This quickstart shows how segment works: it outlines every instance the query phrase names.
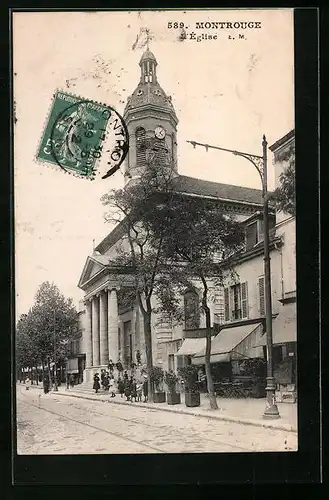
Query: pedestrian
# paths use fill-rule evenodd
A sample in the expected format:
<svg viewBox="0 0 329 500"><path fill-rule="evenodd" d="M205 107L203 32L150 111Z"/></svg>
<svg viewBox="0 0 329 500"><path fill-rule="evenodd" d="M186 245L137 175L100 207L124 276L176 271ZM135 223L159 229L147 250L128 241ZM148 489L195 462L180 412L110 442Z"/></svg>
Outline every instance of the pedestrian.
<svg viewBox="0 0 329 500"><path fill-rule="evenodd" d="M49 391L50 382L48 374L45 374L43 380L43 389L45 394L47 394Z"/></svg>
<svg viewBox="0 0 329 500"><path fill-rule="evenodd" d="M25 378L26 390L29 390L29 386L28 385L30 380L28 376Z"/></svg>
<svg viewBox="0 0 329 500"><path fill-rule="evenodd" d="M125 391L125 385L123 380L120 376L118 379L118 390L121 396L122 398Z"/></svg>
<svg viewBox="0 0 329 500"><path fill-rule="evenodd" d="M148 381L147 377L144 376L143 389L144 398L144 402L147 402L148 398Z"/></svg>
<svg viewBox="0 0 329 500"><path fill-rule="evenodd" d="M70 387L73 388L74 388L75 382L75 378L73 374L71 372L69 382L70 383Z"/></svg>
<svg viewBox="0 0 329 500"><path fill-rule="evenodd" d="M108 368L111 376L113 374L114 370L114 364L111 358L109 361Z"/></svg>
<svg viewBox="0 0 329 500"><path fill-rule="evenodd" d="M99 374L97 373L94 375L94 379L93 388L94 389L96 394L97 394L100 388L100 381Z"/></svg>
<svg viewBox="0 0 329 500"><path fill-rule="evenodd" d="M134 398L136 403L137 395L137 386L135 378L131 377L130 381L131 387L131 403Z"/></svg>
<svg viewBox="0 0 329 500"><path fill-rule="evenodd" d="M109 390L109 374L106 372L103 378L103 387L106 392Z"/></svg>
<svg viewBox="0 0 329 500"><path fill-rule="evenodd" d="M69 375L67 372L66 377L66 388L69 389L70 385Z"/></svg>
<svg viewBox="0 0 329 500"><path fill-rule="evenodd" d="M116 364L116 367L119 373L120 374L121 374L123 370L123 366L121 362L120 358L119 358Z"/></svg>
<svg viewBox="0 0 329 500"><path fill-rule="evenodd" d="M143 385L141 381L138 381L136 385L136 390L137 402L142 402L142 397Z"/></svg>
<svg viewBox="0 0 329 500"><path fill-rule="evenodd" d="M127 382L129 378L128 375L127 370L125 370L123 376L124 382L126 383Z"/></svg>
<svg viewBox="0 0 329 500"><path fill-rule="evenodd" d="M127 378L124 379L124 384L125 389L124 393L126 397L126 401L130 401L131 399L131 386L130 381L127 376Z"/></svg>
<svg viewBox="0 0 329 500"><path fill-rule="evenodd" d="M115 397L116 395L116 386L114 376L110 376L112 377L109 380L109 384L111 393L111 397Z"/></svg>
<svg viewBox="0 0 329 500"><path fill-rule="evenodd" d="M101 382L100 382L102 387L104 388L104 381L105 375L105 371L103 368L101 371Z"/></svg>

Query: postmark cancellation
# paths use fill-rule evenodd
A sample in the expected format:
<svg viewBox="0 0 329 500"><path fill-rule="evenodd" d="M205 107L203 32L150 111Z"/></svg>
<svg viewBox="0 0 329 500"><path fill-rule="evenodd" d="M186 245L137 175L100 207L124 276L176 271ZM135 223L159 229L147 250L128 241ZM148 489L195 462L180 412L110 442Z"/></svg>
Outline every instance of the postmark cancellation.
<svg viewBox="0 0 329 500"><path fill-rule="evenodd" d="M55 167L81 178L94 179L96 174L104 178L108 177L109 173L118 169L124 160L129 147L129 138L127 129L123 119L113 107L90 100L79 97L63 91L56 90L51 108L36 155L37 162L50 164Z"/></svg>

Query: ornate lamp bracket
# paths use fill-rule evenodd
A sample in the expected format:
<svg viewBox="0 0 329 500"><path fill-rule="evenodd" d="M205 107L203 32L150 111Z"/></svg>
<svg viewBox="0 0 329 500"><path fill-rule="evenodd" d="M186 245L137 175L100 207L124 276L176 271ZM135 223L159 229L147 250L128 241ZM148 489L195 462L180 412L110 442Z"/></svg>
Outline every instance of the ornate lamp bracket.
<svg viewBox="0 0 329 500"><path fill-rule="evenodd" d="M257 170L260 176L263 185L264 175L264 161L263 157L256 155L241 153L237 151L234 151L233 154L237 156L240 156L246 159L254 165L254 166Z"/></svg>

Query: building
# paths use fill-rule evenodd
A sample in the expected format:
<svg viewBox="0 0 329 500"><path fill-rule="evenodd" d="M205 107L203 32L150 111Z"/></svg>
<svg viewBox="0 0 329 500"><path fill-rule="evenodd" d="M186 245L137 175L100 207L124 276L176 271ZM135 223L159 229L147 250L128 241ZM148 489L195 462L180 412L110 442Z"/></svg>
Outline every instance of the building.
<svg viewBox="0 0 329 500"><path fill-rule="evenodd" d="M216 318L215 327L219 332L212 342L211 363L227 363L226 374L238 379L244 376L245 358L262 358L266 361L265 308L262 217L262 212L256 212L244 221L246 228L246 250L236 261L234 266L238 279L227 284L224 290L224 316ZM296 392L296 267L295 244L295 217L285 213L278 211L275 218L271 215L270 230L270 248L273 326L273 364L278 390L278 401L285 399L295 402ZM269 147L274 155L275 179L278 187L280 175L287 166L294 153L294 129ZM201 349L192 359L192 363L197 364L204 362L204 350Z"/></svg>
<svg viewBox="0 0 329 500"><path fill-rule="evenodd" d="M213 199L229 213L234 214L239 221L248 220L262 209L262 201L261 190L212 182L179 175L177 161L177 129L178 121L171 97L167 95L159 85L157 71L157 62L153 54L147 49L140 60L141 76L137 87L127 102L123 115L128 129L130 145L124 168L126 185L130 182L136 182L150 161L154 161L173 170L175 190L187 196L201 197ZM94 373L107 366L109 359L115 362L120 358L126 368L134 360L139 351L141 359L145 363L145 347L143 335L143 318L138 306L134 302L127 306L123 300L124 292L115 277L111 263L117 254L123 235L122 227L119 223L97 246L92 255L88 256L78 284L85 294L85 319L84 346L86 354L85 382L90 382ZM185 349L189 343L188 355L195 354L204 342L204 318L202 314L189 318L195 299L190 293L184 299L187 313L185 324L175 328L154 313L152 328L153 362L165 368L175 368L185 362L185 353L177 354L185 338L189 337L190 342L184 342ZM216 315L224 314L224 291L220 290L212 305L212 324Z"/></svg>
<svg viewBox="0 0 329 500"><path fill-rule="evenodd" d="M83 382L83 375L85 368L86 362L86 358L84 342L85 334L85 311L84 302L80 300L78 309L79 319L79 328L81 332L80 337L75 340L70 342L69 351L66 361L65 371L67 376L73 374L76 384L79 384Z"/></svg>

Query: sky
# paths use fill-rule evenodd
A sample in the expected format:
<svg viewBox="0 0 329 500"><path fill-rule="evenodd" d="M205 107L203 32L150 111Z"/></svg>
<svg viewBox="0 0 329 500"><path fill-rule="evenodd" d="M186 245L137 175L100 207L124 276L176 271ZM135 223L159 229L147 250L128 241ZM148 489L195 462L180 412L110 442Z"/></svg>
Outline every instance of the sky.
<svg viewBox="0 0 329 500"><path fill-rule="evenodd" d="M151 37L150 47L158 62L157 71L158 81L166 93L170 95L178 118L178 170L180 174L218 182L260 188L258 172L247 161L224 152L194 148L185 141L191 140L261 155L263 133L270 145L294 128L293 9L267 10L144 11L45 12L17 12L13 14L13 50L14 96L17 120L14 131L14 184L16 317L31 308L37 288L46 280L56 283L64 295L72 297L76 304L84 295L77 285L87 257L92 253L94 239L96 246L112 229L104 220L105 207L101 204L100 197L109 190L123 186L123 168L107 180L97 178L93 181L77 178L35 159L55 91L60 89L86 99L110 105L122 115L127 98L136 88L140 75L139 61L144 51L142 29L149 28ZM195 29L196 21L262 22L260 29ZM187 39L179 40L180 29L168 28L168 22L184 22ZM191 32L218 35L217 39L197 41L188 37ZM269 188L274 189L274 173L272 155L269 150ZM245 36L239 40L239 33Z"/></svg>

